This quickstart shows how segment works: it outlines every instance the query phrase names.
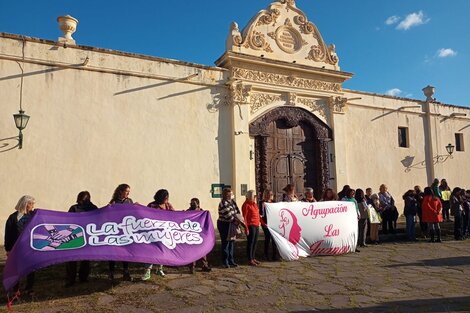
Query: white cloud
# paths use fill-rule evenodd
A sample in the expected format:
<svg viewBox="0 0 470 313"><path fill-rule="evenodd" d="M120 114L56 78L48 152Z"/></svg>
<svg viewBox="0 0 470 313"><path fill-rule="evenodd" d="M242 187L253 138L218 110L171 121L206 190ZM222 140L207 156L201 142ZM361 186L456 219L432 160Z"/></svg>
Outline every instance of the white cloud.
<svg viewBox="0 0 470 313"><path fill-rule="evenodd" d="M399 23L396 28L396 29L401 30L407 30L411 28L411 27L418 26L424 24L425 24L431 20L429 18L425 18L424 13L421 11L417 12L415 12L407 15L404 20Z"/></svg>
<svg viewBox="0 0 470 313"><path fill-rule="evenodd" d="M437 52L438 57L443 58L456 56L457 54L457 52L450 48L441 48L443 49L439 49Z"/></svg>
<svg viewBox="0 0 470 313"><path fill-rule="evenodd" d="M392 88L394 89L387 90L385 94L391 96L395 96L393 97L399 96L402 92L401 90L397 88Z"/></svg>
<svg viewBox="0 0 470 313"><path fill-rule="evenodd" d="M400 20L400 17L395 15L388 17L386 21L385 22L386 25L392 25L396 23Z"/></svg>

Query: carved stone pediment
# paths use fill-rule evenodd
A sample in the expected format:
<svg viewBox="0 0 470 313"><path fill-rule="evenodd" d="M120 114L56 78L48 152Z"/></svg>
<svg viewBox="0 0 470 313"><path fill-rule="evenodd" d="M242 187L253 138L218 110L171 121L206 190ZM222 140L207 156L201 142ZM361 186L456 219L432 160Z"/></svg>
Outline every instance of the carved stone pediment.
<svg viewBox="0 0 470 313"><path fill-rule="evenodd" d="M270 5L267 9L260 11L249 23L241 33L237 23L232 23L227 41L227 51L237 52L250 55L288 62L335 70L339 70L338 59L336 54L334 45L327 46L323 40L318 28L309 20L303 12L296 7L294 0L278 0Z"/></svg>
<svg viewBox="0 0 470 313"><path fill-rule="evenodd" d="M254 70L236 67L232 67L232 78L241 80L279 86L295 87L295 88L311 90L335 92L339 92L342 90L341 83L331 82L320 80L296 77L292 75L288 75L258 70Z"/></svg>

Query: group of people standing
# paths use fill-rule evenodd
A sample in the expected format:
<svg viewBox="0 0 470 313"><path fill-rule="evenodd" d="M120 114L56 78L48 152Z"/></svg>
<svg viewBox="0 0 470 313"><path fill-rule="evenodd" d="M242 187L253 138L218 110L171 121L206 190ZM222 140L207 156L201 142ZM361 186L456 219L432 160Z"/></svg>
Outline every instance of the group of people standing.
<svg viewBox="0 0 470 313"><path fill-rule="evenodd" d="M452 191L445 178L440 181L436 178L431 186L425 188L423 193L419 186L415 186L413 190L408 190L403 196L405 203L405 207L404 214L406 218L406 225L408 239L412 240L416 240L415 229L415 219L418 215L421 230L423 234L429 234L431 242L442 242L440 224L444 221L450 222L450 216L454 216L454 240L462 240L470 236L470 190L466 190L456 186Z"/></svg>
<svg viewBox="0 0 470 313"><path fill-rule="evenodd" d="M15 208L15 212L9 216L5 228L5 240L4 244L7 256L12 249L26 225L31 218L35 203L35 198L26 194L20 198ZM79 282L87 282L90 272L90 261L81 261L79 262L68 262L66 265L66 288L74 285L78 276ZM92 203L89 191L81 191L77 197L76 204L72 205L68 212L74 213L87 212L98 210L98 207ZM155 193L153 201L147 205L149 208L171 211L175 210L169 201L169 192L164 189L160 189ZM115 190L108 205L117 204L131 204L135 203L130 197L130 186L127 184L120 184ZM34 272L28 275L26 285L23 294L29 296L33 296ZM126 281L133 280L129 271L129 262L122 262L122 279ZM112 282L115 276L116 261L108 261L108 277ZM151 279L151 271L154 265L152 264L144 264L145 270L141 279L145 281ZM188 211L197 210L203 210L200 206L199 198L191 199ZM200 260L202 264L202 271L207 272L212 271L206 257L204 257ZM165 276L162 265L157 265L156 274L159 276ZM196 262L188 265L191 273L195 272ZM19 291L19 284L14 289Z"/></svg>
<svg viewBox="0 0 470 313"><path fill-rule="evenodd" d="M261 263L256 258L255 253L259 235L260 226L264 233L264 260L280 260L275 242L267 226L266 203L274 203L274 193L265 189L259 202L254 190L247 191L241 211L233 198L233 194L231 188L224 188L218 210L217 226L221 240L221 259L224 268L231 268L239 266L235 261L234 252L235 241L244 231L247 238L246 251L249 266L257 266ZM422 232L429 234L431 242L442 242L439 223L450 220L450 215L454 216L454 235L456 240L461 240L470 235L470 191L457 187L451 191L445 179L440 181L436 179L433 184L422 192L419 185L402 195L405 203L404 214L406 218L406 232L409 240L416 240L415 226L417 215ZM349 201L355 204L358 222L358 247L367 247L366 238L369 233L371 243L379 244L379 227L381 223L383 233L395 233L397 220L399 215L393 196L389 193L386 185L382 183L377 194L367 187L365 192L361 189L354 189L347 185L337 194L330 187L324 191L319 201ZM19 199L14 212L7 220L5 230L5 249L8 255L31 217L35 202L33 197L25 195ZM81 261L79 267L77 262L70 262L66 264L67 278L66 286L74 285L77 275L81 282L87 281L90 271L90 261ZM297 196L294 186L289 184L284 189L282 202L316 202L313 188L305 188L302 199ZM92 203L89 191L83 191L78 194L76 203L70 207L69 212L87 212L99 209ZM169 201L169 191L161 189L154 194L154 200L147 206L151 208L169 211L175 210ZM130 185L122 184L115 189L109 204L134 203L130 196ZM26 294L33 294L34 272L27 276ZM123 280L132 280L128 262L122 262ZM142 280L151 279L153 264L146 264ZM198 199L192 198L188 210L203 210ZM109 260L109 279L114 280L116 262ZM202 257L202 271L211 272L207 257ZM165 276L163 265L156 265L156 275ZM188 266L192 274L195 270L196 261Z"/></svg>
<svg viewBox="0 0 470 313"><path fill-rule="evenodd" d="M219 231L221 240L221 260L224 268L238 267L234 255L234 248L236 240L242 233L244 228L247 239L246 244L246 250L248 265L257 266L261 263L256 259L255 254L260 226L264 233L264 242L263 259L267 261L274 261L279 260L278 250L267 225L266 203L274 203L274 194L272 190L265 189L259 202L254 190L247 191L241 211L233 197L231 188L224 188L218 210L219 216L217 222L217 227ZM383 228L387 233L387 225L391 232L395 232L398 215L394 200L388 190L386 185L381 185L379 193L373 195L372 188L367 188L365 193L362 189L353 189L347 184L340 193L336 194L334 190L330 188L326 189L318 201L349 201L355 204L357 214L359 231L358 242L358 247L367 247L366 238L370 233L370 243L379 244L379 225L383 222ZM298 198L293 185L289 184L283 189L284 193L280 201L285 202L317 202L312 188L305 188L302 196ZM355 252L361 252L357 248Z"/></svg>

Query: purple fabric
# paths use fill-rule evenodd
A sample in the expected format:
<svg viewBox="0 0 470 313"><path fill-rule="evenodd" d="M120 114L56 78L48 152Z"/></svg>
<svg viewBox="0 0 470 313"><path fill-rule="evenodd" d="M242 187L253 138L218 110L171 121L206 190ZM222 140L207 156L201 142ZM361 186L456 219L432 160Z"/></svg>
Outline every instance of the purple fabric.
<svg viewBox="0 0 470 313"><path fill-rule="evenodd" d="M81 213L69 213L37 209L14 246L9 255L4 269L3 284L6 290L10 290L20 279L35 270L54 264L72 261L89 260L124 261L140 263L160 264L170 266L181 266L189 264L207 255L213 248L215 244L215 235L210 213L206 211L169 211L154 209L135 204L114 204L94 211Z"/></svg>

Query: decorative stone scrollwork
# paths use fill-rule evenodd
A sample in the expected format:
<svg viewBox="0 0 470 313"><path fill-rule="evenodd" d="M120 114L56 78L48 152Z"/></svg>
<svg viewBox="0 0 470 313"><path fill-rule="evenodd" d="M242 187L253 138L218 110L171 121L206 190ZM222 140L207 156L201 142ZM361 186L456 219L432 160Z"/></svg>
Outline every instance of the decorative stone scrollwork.
<svg viewBox="0 0 470 313"><path fill-rule="evenodd" d="M306 89L310 89L322 91L330 91L337 92L341 91L341 83L336 83L302 78L298 78L294 76L290 75L285 75L266 72L261 71L251 70L240 68L233 68L233 78L265 83L270 84L276 85L293 87Z"/></svg>
<svg viewBox="0 0 470 313"><path fill-rule="evenodd" d="M339 70L338 61L338 57L333 46L327 47L318 29L315 24L308 20L304 12L297 8L294 0L278 0L270 4L268 8L259 12L244 29L241 34L237 24L233 24L226 42L227 51L231 51L252 56L270 59L274 59L285 62L320 67L325 66L326 69ZM267 53L259 53L262 51Z"/></svg>
<svg viewBox="0 0 470 313"><path fill-rule="evenodd" d="M285 120L290 125L296 126L302 122L307 123L313 127L317 138L328 141L333 139L332 131L326 124L313 114L302 108L296 107L279 107L269 111L251 123L249 129L251 136L266 136L268 131L267 126L271 122L277 120Z"/></svg>
<svg viewBox="0 0 470 313"><path fill-rule="evenodd" d="M241 45L243 40L242 37L241 33L240 33L238 24L236 22L232 22L230 29L230 31L232 38L233 45L238 46L240 46Z"/></svg>
<svg viewBox="0 0 470 313"><path fill-rule="evenodd" d="M294 18L294 22L299 26L301 31L306 34L311 34L317 40L318 44L312 46L310 51L305 59L312 60L318 62L325 62L333 65L337 64L339 60L335 51L334 44L327 48L316 26L312 22L308 21L307 17L302 13Z"/></svg>
<svg viewBox="0 0 470 313"><path fill-rule="evenodd" d="M304 98L298 98L297 101L298 103L306 106L310 108L324 118L326 118L326 109L324 104L319 101L314 99Z"/></svg>
<svg viewBox="0 0 470 313"><path fill-rule="evenodd" d="M256 31L251 34L246 42L245 41L244 47L247 48L251 48L257 50L263 50L267 52L273 52L272 48L266 40L265 35L260 32Z"/></svg>
<svg viewBox="0 0 470 313"><path fill-rule="evenodd" d="M303 33L307 34L311 34L313 33L316 39L315 29L315 25L307 20L306 16L300 15L299 15L294 18L294 22L298 25L300 25L300 29Z"/></svg>
<svg viewBox="0 0 470 313"><path fill-rule="evenodd" d="M327 102L332 112L337 113L345 113L345 109L347 105L347 98L342 97L338 96L336 96L328 98Z"/></svg>
<svg viewBox="0 0 470 313"><path fill-rule="evenodd" d="M324 61L325 59L325 52L322 48L321 46L315 45L313 46L312 46L310 51L306 58L307 59L313 60L318 62L320 61Z"/></svg>
<svg viewBox="0 0 470 313"><path fill-rule="evenodd" d="M271 11L267 11L263 14L260 17L256 25L256 26L263 25L268 25L272 23L274 25L276 24L277 20L281 13L278 9L272 9Z"/></svg>
<svg viewBox="0 0 470 313"><path fill-rule="evenodd" d="M243 84L242 82L236 82L231 84L230 88L232 97L231 100L232 103L245 104L249 103L252 89L252 86Z"/></svg>
<svg viewBox="0 0 470 313"><path fill-rule="evenodd" d="M286 104L291 106L295 106L296 105L297 95L298 94L292 93L288 93L287 102Z"/></svg>
<svg viewBox="0 0 470 313"><path fill-rule="evenodd" d="M279 0L279 2L283 4L287 4L287 5L292 7L296 7L295 0Z"/></svg>
<svg viewBox="0 0 470 313"><path fill-rule="evenodd" d="M263 107L268 105L274 102L282 100L280 95L273 94L259 93L252 93L250 97L250 107L252 115L254 113Z"/></svg>
<svg viewBox="0 0 470 313"><path fill-rule="evenodd" d="M336 53L336 48L334 44L330 44L332 45L328 46L329 55L331 56L331 59L334 63L335 61L335 64L339 62L339 59Z"/></svg>

